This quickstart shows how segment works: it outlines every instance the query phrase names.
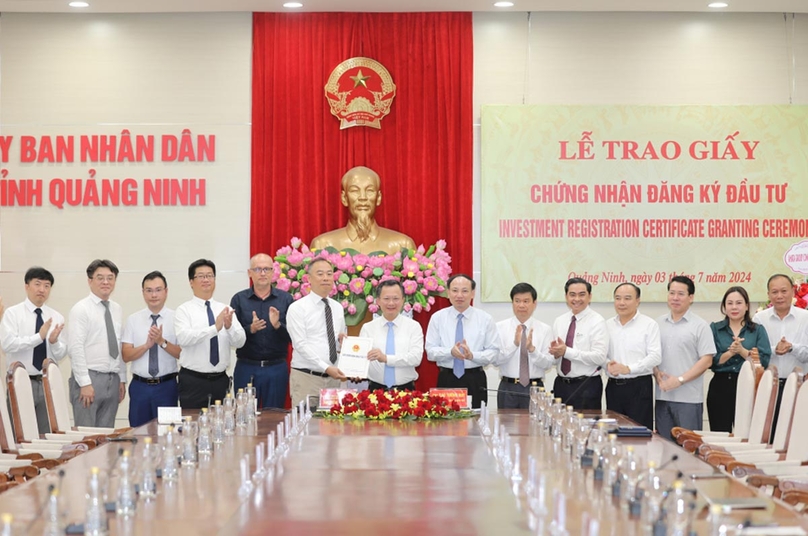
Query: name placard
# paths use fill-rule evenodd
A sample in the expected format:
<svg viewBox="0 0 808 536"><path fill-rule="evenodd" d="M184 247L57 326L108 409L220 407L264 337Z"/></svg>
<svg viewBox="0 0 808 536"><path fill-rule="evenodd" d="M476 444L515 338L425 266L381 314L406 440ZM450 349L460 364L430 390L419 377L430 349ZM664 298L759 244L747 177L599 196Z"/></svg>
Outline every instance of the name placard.
<svg viewBox="0 0 808 536"><path fill-rule="evenodd" d="M468 394L468 390L465 388L430 388L429 393L430 397L439 396L447 400L449 403L456 402L461 409L469 407Z"/></svg>

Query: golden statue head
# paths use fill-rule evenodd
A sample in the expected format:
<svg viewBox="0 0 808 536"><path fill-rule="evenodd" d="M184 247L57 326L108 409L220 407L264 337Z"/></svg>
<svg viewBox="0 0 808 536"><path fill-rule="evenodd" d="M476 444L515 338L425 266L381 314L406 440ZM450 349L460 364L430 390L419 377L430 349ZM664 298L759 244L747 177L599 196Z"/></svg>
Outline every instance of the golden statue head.
<svg viewBox="0 0 808 536"><path fill-rule="evenodd" d="M351 220L355 227L360 241L367 240L373 224L376 209L381 203L382 198L380 190L380 177L375 171L363 166L357 166L346 172L341 181L341 203L348 208Z"/></svg>

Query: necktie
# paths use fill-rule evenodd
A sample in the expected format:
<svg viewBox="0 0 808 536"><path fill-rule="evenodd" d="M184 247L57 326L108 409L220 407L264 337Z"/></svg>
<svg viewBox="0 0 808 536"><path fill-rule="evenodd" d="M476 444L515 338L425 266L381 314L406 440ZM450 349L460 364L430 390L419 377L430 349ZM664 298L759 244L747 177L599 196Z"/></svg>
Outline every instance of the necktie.
<svg viewBox="0 0 808 536"><path fill-rule="evenodd" d="M33 365L37 370L41 370L44 360L46 357L47 333L45 338L42 343L33 348ZM38 334L44 323L41 308L37 308L33 311L36 313L35 332Z"/></svg>
<svg viewBox="0 0 808 536"><path fill-rule="evenodd" d="M329 349L329 358L331 363L335 364L337 360L337 354L336 343L333 320L331 308L327 298L322 298L325 308L324 312L325 316L326 327Z"/></svg>
<svg viewBox="0 0 808 536"><path fill-rule="evenodd" d="M460 312L457 316L455 339L455 343L458 343L464 340L464 335L463 322L464 315ZM461 378L465 372L465 359L454 359L453 372L456 378Z"/></svg>
<svg viewBox="0 0 808 536"><path fill-rule="evenodd" d="M109 306L109 300L102 300L101 302L105 308L105 323L107 335L109 353L112 359L117 359L119 353L119 349Z"/></svg>
<svg viewBox="0 0 808 536"><path fill-rule="evenodd" d="M219 362L218 334L210 339L210 361L211 365L216 366ZM215 325L215 319L209 301L205 301L207 312L209 326Z"/></svg>
<svg viewBox="0 0 808 536"><path fill-rule="evenodd" d="M576 326L576 317L573 315L569 326L565 341L565 345L569 348L573 347L574 338ZM569 374L571 370L571 361L565 357L562 357L561 366L561 371L565 376Z"/></svg>
<svg viewBox="0 0 808 536"><path fill-rule="evenodd" d="M157 377L159 373L158 354L158 346L156 342L149 349L149 360L148 369L149 375L153 377ZM157 320L160 316L159 314L155 315L153 314L149 316L151 316L152 322L151 326L157 326Z"/></svg>
<svg viewBox="0 0 808 536"><path fill-rule="evenodd" d="M394 322L387 322L388 329L385 352L388 358L392 355L395 355ZM390 388L395 385L395 367L385 364L384 380L387 387Z"/></svg>
<svg viewBox="0 0 808 536"><path fill-rule="evenodd" d="M528 361L527 328L523 323L521 326L522 329L520 345L520 359L519 378L519 382L522 386L527 387L530 381L529 360Z"/></svg>

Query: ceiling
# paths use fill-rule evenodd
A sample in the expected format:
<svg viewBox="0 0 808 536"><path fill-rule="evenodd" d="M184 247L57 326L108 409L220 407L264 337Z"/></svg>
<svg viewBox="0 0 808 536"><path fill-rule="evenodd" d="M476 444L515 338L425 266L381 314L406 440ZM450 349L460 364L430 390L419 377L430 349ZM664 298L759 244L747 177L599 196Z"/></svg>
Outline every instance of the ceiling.
<svg viewBox="0 0 808 536"><path fill-rule="evenodd" d="M717 10L706 7L710 0L512 0L516 6L507 9L495 8L493 0L298 0L304 4L303 8L295 11L317 12L322 11L361 11L374 12L419 11L610 11L685 12L757 12L808 13L808 0L723 0L730 4L728 8ZM281 7L286 0L85 0L91 4L89 8L78 9L69 7L68 0L0 0L0 12L74 12L119 13L235 11L293 11Z"/></svg>

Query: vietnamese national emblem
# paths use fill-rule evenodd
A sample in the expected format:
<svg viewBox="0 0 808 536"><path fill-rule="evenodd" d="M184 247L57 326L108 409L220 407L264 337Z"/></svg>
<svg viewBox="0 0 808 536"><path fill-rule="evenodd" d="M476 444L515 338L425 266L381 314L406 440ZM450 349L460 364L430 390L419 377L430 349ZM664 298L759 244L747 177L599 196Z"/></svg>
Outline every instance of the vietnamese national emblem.
<svg viewBox="0 0 808 536"><path fill-rule="evenodd" d="M340 120L340 130L356 126L368 126L381 129L380 120L388 114L397 89L387 69L375 60L363 57L355 57L341 62L332 72L325 87L325 92L332 114Z"/></svg>

